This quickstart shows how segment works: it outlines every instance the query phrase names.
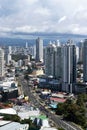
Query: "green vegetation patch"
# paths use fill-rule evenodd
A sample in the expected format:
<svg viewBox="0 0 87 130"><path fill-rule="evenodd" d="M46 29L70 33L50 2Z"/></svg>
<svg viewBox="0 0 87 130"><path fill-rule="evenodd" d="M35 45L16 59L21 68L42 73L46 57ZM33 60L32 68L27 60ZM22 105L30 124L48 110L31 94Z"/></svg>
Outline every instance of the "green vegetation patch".
<svg viewBox="0 0 87 130"><path fill-rule="evenodd" d="M86 114L87 110L86 109L85 104L87 101L87 95L85 94L80 94L79 96L78 94L77 101L75 102L72 101L74 100L70 100L70 99L66 101L66 102L62 104L63 103L59 103L56 110L56 114L61 115L65 118L64 119L68 120L80 125L81 126L85 129L86 127L87 129L87 119Z"/></svg>
<svg viewBox="0 0 87 130"><path fill-rule="evenodd" d="M17 62L19 60L23 60L28 58L27 55L18 54L16 55L13 54L12 57L13 60Z"/></svg>
<svg viewBox="0 0 87 130"><path fill-rule="evenodd" d="M47 119L46 115L41 115L37 118L44 120Z"/></svg>

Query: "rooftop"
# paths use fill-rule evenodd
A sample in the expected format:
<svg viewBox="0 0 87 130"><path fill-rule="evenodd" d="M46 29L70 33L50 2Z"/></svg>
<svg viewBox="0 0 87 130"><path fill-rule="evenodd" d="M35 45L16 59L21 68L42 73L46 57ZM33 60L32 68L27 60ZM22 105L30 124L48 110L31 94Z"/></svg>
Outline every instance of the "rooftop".
<svg viewBox="0 0 87 130"><path fill-rule="evenodd" d="M13 115L17 114L15 110L12 108L7 108L5 109L0 109L0 113L5 114L9 114Z"/></svg>
<svg viewBox="0 0 87 130"><path fill-rule="evenodd" d="M39 130L58 130L56 128L52 127L41 127L41 129Z"/></svg>
<svg viewBox="0 0 87 130"><path fill-rule="evenodd" d="M0 120L0 127L4 125L11 123L11 121L8 121ZM0 129L1 129L2 128L0 128Z"/></svg>
<svg viewBox="0 0 87 130"><path fill-rule="evenodd" d="M35 108L28 105L24 105L26 106L14 106L14 108L17 112L19 117L22 119L27 119L32 116L36 116L36 117L40 115L40 112L38 108Z"/></svg>
<svg viewBox="0 0 87 130"><path fill-rule="evenodd" d="M27 124L22 124L15 122L4 121L0 121L0 124L3 124L3 126L0 126L0 130L28 130L29 125Z"/></svg>
<svg viewBox="0 0 87 130"><path fill-rule="evenodd" d="M61 103L63 103L67 100L65 99L59 98L55 98L51 97L50 100L53 101Z"/></svg>

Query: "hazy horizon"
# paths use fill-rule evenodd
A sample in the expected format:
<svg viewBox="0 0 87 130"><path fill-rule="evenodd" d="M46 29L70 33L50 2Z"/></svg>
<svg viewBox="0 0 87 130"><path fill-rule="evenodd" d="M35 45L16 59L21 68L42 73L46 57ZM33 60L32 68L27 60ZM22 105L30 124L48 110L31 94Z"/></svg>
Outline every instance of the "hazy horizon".
<svg viewBox="0 0 87 130"><path fill-rule="evenodd" d="M60 34L56 33L57 34L53 33L49 34L43 33L45 34L39 33L32 34L34 33L31 34L33 35L29 34L31 35L26 35L24 39L24 37L18 37L20 36L16 37L12 38L14 37L9 38L11 37L0 37L0 45L7 46L11 45L12 46L13 45L14 46L18 45L16 46L25 46L25 43L28 42L28 45L32 46L30 45L35 45L36 41L36 40L39 36L42 40L43 38L44 44L45 46L49 44L50 41L55 42L53 41L59 40L61 44L62 43L66 43L69 39L72 39L73 40L75 44L77 44L82 40L86 39L87 37L87 36L83 35L78 35L66 34L62 34L64 33Z"/></svg>

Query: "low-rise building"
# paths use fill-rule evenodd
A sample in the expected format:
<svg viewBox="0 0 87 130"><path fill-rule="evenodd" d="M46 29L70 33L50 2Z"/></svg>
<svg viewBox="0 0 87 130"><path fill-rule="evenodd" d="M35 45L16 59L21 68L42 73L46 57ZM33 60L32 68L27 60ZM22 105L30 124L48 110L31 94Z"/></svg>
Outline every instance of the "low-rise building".
<svg viewBox="0 0 87 130"><path fill-rule="evenodd" d="M17 122L6 121L0 120L0 130L28 130L29 129L29 125L27 124L21 124Z"/></svg>
<svg viewBox="0 0 87 130"><path fill-rule="evenodd" d="M56 128L52 127L41 127L41 129L39 130L58 130Z"/></svg>
<svg viewBox="0 0 87 130"><path fill-rule="evenodd" d="M14 108L16 111L18 116L22 119L28 119L32 116L35 116L36 117L40 115L40 112L38 108L35 108L28 105L24 105L26 106L14 106Z"/></svg>
<svg viewBox="0 0 87 130"><path fill-rule="evenodd" d="M0 114L6 114L13 115L17 114L16 110L15 110L12 108L6 108L4 109L0 109Z"/></svg>
<svg viewBox="0 0 87 130"><path fill-rule="evenodd" d="M37 69L39 70L33 70L32 75L38 76L39 75L43 75L44 73L42 69Z"/></svg>

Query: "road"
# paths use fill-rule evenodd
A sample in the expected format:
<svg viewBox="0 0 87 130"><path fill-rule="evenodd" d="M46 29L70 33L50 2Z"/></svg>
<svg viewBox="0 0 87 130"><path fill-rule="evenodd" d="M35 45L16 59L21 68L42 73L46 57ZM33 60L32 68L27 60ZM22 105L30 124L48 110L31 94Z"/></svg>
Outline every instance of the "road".
<svg viewBox="0 0 87 130"><path fill-rule="evenodd" d="M32 94L31 87L30 88L26 81L24 81L23 77L19 77L20 83L21 81L22 88L24 92L27 96L29 96L30 101L37 107L41 110L39 111L41 111L46 115L47 115L49 119L50 119L55 123L56 127L61 127L65 129L66 130L82 130L82 129L71 123L69 123L63 120L59 117L53 113L42 104L38 97L39 96L36 96L33 92Z"/></svg>

